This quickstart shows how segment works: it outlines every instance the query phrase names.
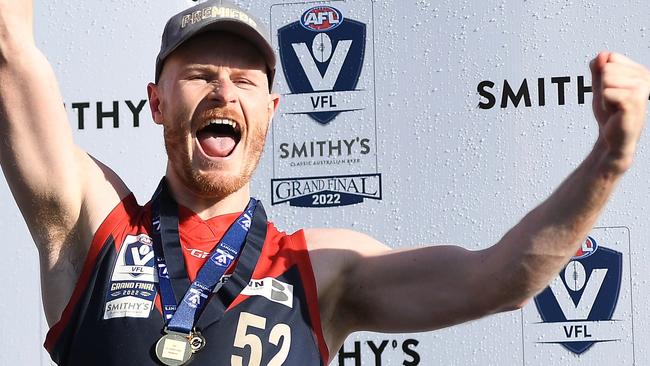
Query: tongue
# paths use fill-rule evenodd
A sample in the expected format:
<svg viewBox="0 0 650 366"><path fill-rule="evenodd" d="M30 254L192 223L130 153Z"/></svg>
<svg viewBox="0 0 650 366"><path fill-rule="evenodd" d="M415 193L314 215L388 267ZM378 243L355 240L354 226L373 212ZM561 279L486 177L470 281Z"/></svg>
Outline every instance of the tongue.
<svg viewBox="0 0 650 366"><path fill-rule="evenodd" d="M224 135L204 132L197 136L199 142L203 150L208 156L213 157L226 157L231 154L235 147L236 143L233 137L228 135Z"/></svg>

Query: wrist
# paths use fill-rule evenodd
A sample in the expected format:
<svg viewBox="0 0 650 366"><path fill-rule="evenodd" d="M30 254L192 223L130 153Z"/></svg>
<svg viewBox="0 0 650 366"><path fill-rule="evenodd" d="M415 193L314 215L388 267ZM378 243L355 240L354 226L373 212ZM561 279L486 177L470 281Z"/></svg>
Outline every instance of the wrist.
<svg viewBox="0 0 650 366"><path fill-rule="evenodd" d="M599 137L594 146L588 158L591 162L592 168L600 175L606 178L617 178L623 175L631 167L635 150L633 147L629 149L613 149L603 139Z"/></svg>

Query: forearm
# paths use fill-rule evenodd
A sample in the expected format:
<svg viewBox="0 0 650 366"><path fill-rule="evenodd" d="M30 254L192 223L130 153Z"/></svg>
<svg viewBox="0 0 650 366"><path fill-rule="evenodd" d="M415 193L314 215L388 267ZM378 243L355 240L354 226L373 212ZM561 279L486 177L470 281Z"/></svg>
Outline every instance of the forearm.
<svg viewBox="0 0 650 366"><path fill-rule="evenodd" d="M53 71L44 56L35 48L21 50L20 55L15 55L9 60L0 65L0 133L4 142L0 148L0 162L5 169L16 169L18 174L30 181L47 181L57 178L50 175L53 171L62 171L69 168L75 154L71 131L64 108L63 103Z"/></svg>
<svg viewBox="0 0 650 366"><path fill-rule="evenodd" d="M0 146L0 165L15 198L26 217L35 217L48 206L65 204L65 211L78 211L81 195L80 159L84 159L78 148L74 145L71 131L53 70L45 57L35 46L31 32L31 2L11 2L0 0L0 135L2 139Z"/></svg>
<svg viewBox="0 0 650 366"><path fill-rule="evenodd" d="M565 180L549 198L527 215L500 240L498 244L486 251L485 256L486 266L493 269L494 283L500 284L493 294L497 310L505 310L515 308L540 291L552 280L566 263L576 252L605 206L613 190L626 168L622 169L619 159L613 159L605 144L599 140L592 151L579 167Z"/></svg>

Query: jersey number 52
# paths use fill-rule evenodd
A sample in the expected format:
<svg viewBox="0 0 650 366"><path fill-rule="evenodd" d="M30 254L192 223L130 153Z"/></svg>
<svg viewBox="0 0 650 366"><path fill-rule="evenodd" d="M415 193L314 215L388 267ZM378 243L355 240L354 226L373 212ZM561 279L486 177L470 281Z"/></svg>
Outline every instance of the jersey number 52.
<svg viewBox="0 0 650 366"><path fill-rule="evenodd" d="M250 349L250 358L247 366L260 366L263 353L263 347L262 340L256 334L248 333L248 327L264 330L266 327L266 318L243 311L240 315L234 340L234 347L244 349L247 345ZM272 327L269 337L268 342L276 346L282 341L281 347L278 353L269 361L268 366L282 366L288 356L291 343L291 329L287 324L279 323ZM231 355L231 366L244 366L243 362L243 357L236 355Z"/></svg>

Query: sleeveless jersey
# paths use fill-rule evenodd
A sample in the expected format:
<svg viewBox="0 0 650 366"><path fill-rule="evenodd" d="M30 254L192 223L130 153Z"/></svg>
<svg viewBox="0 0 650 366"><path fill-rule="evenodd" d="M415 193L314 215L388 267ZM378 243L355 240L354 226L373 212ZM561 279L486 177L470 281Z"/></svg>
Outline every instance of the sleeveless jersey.
<svg viewBox="0 0 650 366"><path fill-rule="evenodd" d="M128 195L107 217L96 232L74 292L60 319L47 334L45 347L58 365L159 365L154 352L155 343L162 335L164 324L158 292L158 281L151 239L151 207L138 205L133 195ZM267 223L265 240L248 285L228 304L218 296L213 296L196 324L207 341L205 347L193 356L190 365L240 365L299 366L324 365L329 356L322 334L315 283L303 231L288 235L277 230L272 223ZM238 214L223 215L204 221L186 208L179 207L179 231L188 278L192 282L211 251ZM222 317L214 317L211 308L226 310Z"/></svg>

